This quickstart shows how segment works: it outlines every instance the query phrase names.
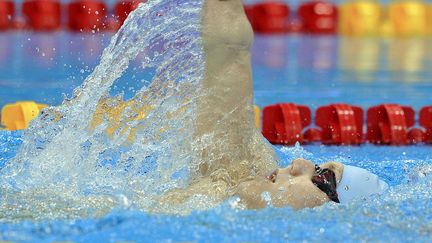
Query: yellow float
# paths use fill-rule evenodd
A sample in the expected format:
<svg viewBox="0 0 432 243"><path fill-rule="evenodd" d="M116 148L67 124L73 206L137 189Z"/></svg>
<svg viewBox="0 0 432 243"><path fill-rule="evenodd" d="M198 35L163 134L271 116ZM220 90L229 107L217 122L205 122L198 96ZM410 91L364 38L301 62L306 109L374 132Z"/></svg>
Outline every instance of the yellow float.
<svg viewBox="0 0 432 243"><path fill-rule="evenodd" d="M20 130L26 129L29 125L31 121L37 117L43 108L48 106L44 104L38 104L34 102L30 101L21 101L14 104L9 104L3 107L1 114L1 123L4 128L11 131Z"/></svg>
<svg viewBox="0 0 432 243"><path fill-rule="evenodd" d="M388 8L389 22L390 22L392 31L395 36L409 37L418 36L424 36L428 34L427 17L428 19L428 5L420 0L401 0L390 3Z"/></svg>
<svg viewBox="0 0 432 243"><path fill-rule="evenodd" d="M132 122L142 120L146 118L148 113L153 109L151 106L134 101L136 100L123 101L122 97L109 97L105 98L102 98L99 102L90 125L90 128L94 130L97 126L101 125L105 120L107 124L106 132L109 137L113 138L115 133L118 133L121 137L127 133L127 139L130 143L135 139L135 135L137 131L136 127L132 128L128 125ZM125 113L133 114L129 116ZM125 111L129 109L129 112Z"/></svg>
<svg viewBox="0 0 432 243"><path fill-rule="evenodd" d="M258 106L254 105L255 120L256 128L259 129L260 129L261 119L260 112L261 114L260 108Z"/></svg>
<svg viewBox="0 0 432 243"><path fill-rule="evenodd" d="M378 35L380 31L381 15L381 5L377 1L369 0L354 0L341 4L339 8L339 31L342 35L351 36L373 36Z"/></svg>
<svg viewBox="0 0 432 243"><path fill-rule="evenodd" d="M429 26L427 28L427 34L432 36L432 23L431 25L432 21L432 3L428 3L430 4L427 4L427 23L429 23Z"/></svg>

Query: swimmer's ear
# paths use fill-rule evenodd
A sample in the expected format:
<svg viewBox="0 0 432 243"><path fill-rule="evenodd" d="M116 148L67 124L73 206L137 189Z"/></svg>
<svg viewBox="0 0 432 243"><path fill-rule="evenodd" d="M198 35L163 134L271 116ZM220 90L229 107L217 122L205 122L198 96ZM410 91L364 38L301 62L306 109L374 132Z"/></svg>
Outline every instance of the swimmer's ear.
<svg viewBox="0 0 432 243"><path fill-rule="evenodd" d="M333 171L335 174L336 180L338 184L342 178L344 167L344 166L342 163L333 161L329 161L329 162L324 163L319 166L323 169L325 169L326 168Z"/></svg>

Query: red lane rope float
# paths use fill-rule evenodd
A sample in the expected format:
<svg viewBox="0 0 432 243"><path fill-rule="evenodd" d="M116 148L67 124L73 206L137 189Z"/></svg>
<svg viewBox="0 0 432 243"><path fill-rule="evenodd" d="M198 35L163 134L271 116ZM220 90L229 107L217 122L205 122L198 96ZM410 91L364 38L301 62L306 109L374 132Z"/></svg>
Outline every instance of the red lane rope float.
<svg viewBox="0 0 432 243"><path fill-rule="evenodd" d="M408 131L408 142L411 144L415 144L425 142L425 133L423 129L421 128L413 128Z"/></svg>
<svg viewBox="0 0 432 243"><path fill-rule="evenodd" d="M69 3L68 8L68 26L70 30L75 31L81 31L85 32L94 31L100 31L106 28L107 11L107 7L105 3L99 1L89 0L83 0L81 1L76 1Z"/></svg>
<svg viewBox="0 0 432 243"><path fill-rule="evenodd" d="M61 5L59 1L51 0L28 0L23 3L22 10L25 17L26 17L28 26L32 29L38 31L51 31L59 29L61 26Z"/></svg>
<svg viewBox="0 0 432 243"><path fill-rule="evenodd" d="M319 0L317 1L312 1L304 3L299 6L298 13L301 23L303 32L317 34L335 34L337 30L338 20L337 22L338 14L338 10L336 5L326 1Z"/></svg>
<svg viewBox="0 0 432 243"><path fill-rule="evenodd" d="M398 104L384 104L369 108L367 112L367 129L366 138L369 143L397 145L405 145L409 143L408 134L408 129L415 125L415 112L411 107L396 105Z"/></svg>
<svg viewBox="0 0 432 243"><path fill-rule="evenodd" d="M289 6L283 3L275 2L266 2L264 3L260 3L253 5L252 9L248 11L248 15L251 20L252 18L253 29L258 33L267 33L265 34L274 33L285 33L289 32L290 26L289 20L290 10Z"/></svg>
<svg viewBox="0 0 432 243"><path fill-rule="evenodd" d="M291 103L285 103L283 104L277 104L265 107L263 110L263 115L262 134L270 143L275 144L292 145L298 142L303 143L303 138L302 131L305 127L310 125L311 121L311 112L309 108L310 107L298 105Z"/></svg>
<svg viewBox="0 0 432 243"><path fill-rule="evenodd" d="M317 142L321 142L322 140L322 132L320 129L316 128L309 128L304 132L303 137L305 142L310 143Z"/></svg>
<svg viewBox="0 0 432 243"><path fill-rule="evenodd" d="M420 114L419 122L422 127L426 129L426 131L424 135L424 142L431 144L432 144L432 106L426 106L421 109Z"/></svg>
<svg viewBox="0 0 432 243"><path fill-rule="evenodd" d="M253 10L253 5L244 5L244 9L246 16L248 19L254 31L255 33L256 31L256 26L255 19L253 14L254 8Z"/></svg>
<svg viewBox="0 0 432 243"><path fill-rule="evenodd" d="M323 144L344 145L357 145L363 143L363 134L364 112L362 108L340 103L342 104L332 104L327 106L319 107L316 112L315 123L321 130L321 137Z"/></svg>
<svg viewBox="0 0 432 243"><path fill-rule="evenodd" d="M114 13L115 11L115 16L118 20L119 24L119 26L123 25L124 22L130 13L136 9L140 3L144 3L148 1L146 0L124 0L116 3Z"/></svg>
<svg viewBox="0 0 432 243"><path fill-rule="evenodd" d="M0 30L4 30L8 29L12 27L12 19L14 15L15 11L15 6L13 1L0 1Z"/></svg>

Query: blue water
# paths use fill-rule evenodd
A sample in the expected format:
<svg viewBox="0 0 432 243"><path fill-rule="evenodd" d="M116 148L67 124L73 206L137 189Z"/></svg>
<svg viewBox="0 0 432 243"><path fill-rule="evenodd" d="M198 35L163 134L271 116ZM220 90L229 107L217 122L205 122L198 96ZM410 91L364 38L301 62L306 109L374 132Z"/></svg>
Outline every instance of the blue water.
<svg viewBox="0 0 432 243"><path fill-rule="evenodd" d="M187 216L155 215L144 213L132 207L127 209L122 208L116 209L104 217L95 219L61 220L38 222L25 221L16 223L0 223L0 239L21 242L50 242L62 240L70 240L76 242L117 242L121 241L154 242L190 241L203 242L237 242L250 241L254 242L293 241L308 240L314 242L321 239L325 241L380 241L385 239L394 242L429 242L432 236L430 209L432 205L431 194L424 192L432 186L431 178L412 183L407 175L415 166L427 164L432 165L432 158L429 146L403 147L384 147L368 145L357 147L329 147L313 145L302 148L278 148L284 165L291 159L300 156L320 162L328 160L338 160L348 164L360 166L374 172L391 185L391 191L383 195L372 197L366 201L361 201L346 205L329 204L322 207L294 212L289 208L272 208L256 211L236 209L234 198L219 207L204 212L200 211ZM11 157L19 143L19 134L2 133L0 137L2 152L2 157ZM404 192L402 196L392 198L392 194L400 191Z"/></svg>
<svg viewBox="0 0 432 243"><path fill-rule="evenodd" d="M235 198L214 209L194 212L187 216L158 215L141 212L132 205L128 208L119 207L101 218L89 218L35 222L24 220L12 223L0 218L0 240L19 242L49 242L58 241L91 242L117 242L121 241L160 242L194 241L199 242L240 242L244 241L261 242L286 241L353 241L430 242L432 238L432 177L419 178L417 170L432 165L431 145L396 147L365 145L353 147L307 145L302 147L277 147L283 165L287 165L292 158L303 157L318 163L330 160L335 160L365 168L377 174L391 186L390 192L344 205L329 204L313 209L307 209L295 212L288 208L279 209L270 207L259 211L238 209ZM302 36L256 37L253 53L255 104L262 106L278 102L294 102L308 105L314 109L321 105L337 102L346 102L366 107L387 102L395 102L412 106L416 109L432 103L431 93L432 89L432 40L350 39L327 36L318 37ZM99 57L110 36L75 35L60 32L53 35L25 33L0 34L0 105L18 100L34 100L52 105L58 104L85 78L98 62ZM14 155L21 142L21 133L0 132L0 169ZM145 81L146 74L135 74L133 64L119 82L118 86Z"/></svg>
<svg viewBox="0 0 432 243"><path fill-rule="evenodd" d="M432 71L432 39L362 39L327 36L289 35L291 36L258 36L255 40L253 54L253 66L255 103L261 107L276 102L294 102L316 107L334 102L346 102L366 107L386 102L393 102L410 105L417 109L432 103L432 99L430 95ZM60 104L65 95L70 95L75 86L80 85L98 63L102 51L111 38L111 34L91 35L83 35L64 32L50 33L0 33L0 105L20 100L33 100L53 105ZM149 74L137 72L137 62L132 64L118 83L118 91L124 85L140 87Z"/></svg>

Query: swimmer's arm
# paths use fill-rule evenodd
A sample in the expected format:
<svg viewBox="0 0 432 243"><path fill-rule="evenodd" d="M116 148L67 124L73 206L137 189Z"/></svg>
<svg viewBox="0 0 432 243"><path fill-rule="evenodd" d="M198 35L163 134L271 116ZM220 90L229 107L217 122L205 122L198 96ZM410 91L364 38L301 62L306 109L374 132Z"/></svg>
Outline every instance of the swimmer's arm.
<svg viewBox="0 0 432 243"><path fill-rule="evenodd" d="M342 163L333 161L330 161L320 165L320 167L324 169L325 168L332 170L335 174L337 182L339 183L342 178L343 173L344 169L344 165Z"/></svg>

